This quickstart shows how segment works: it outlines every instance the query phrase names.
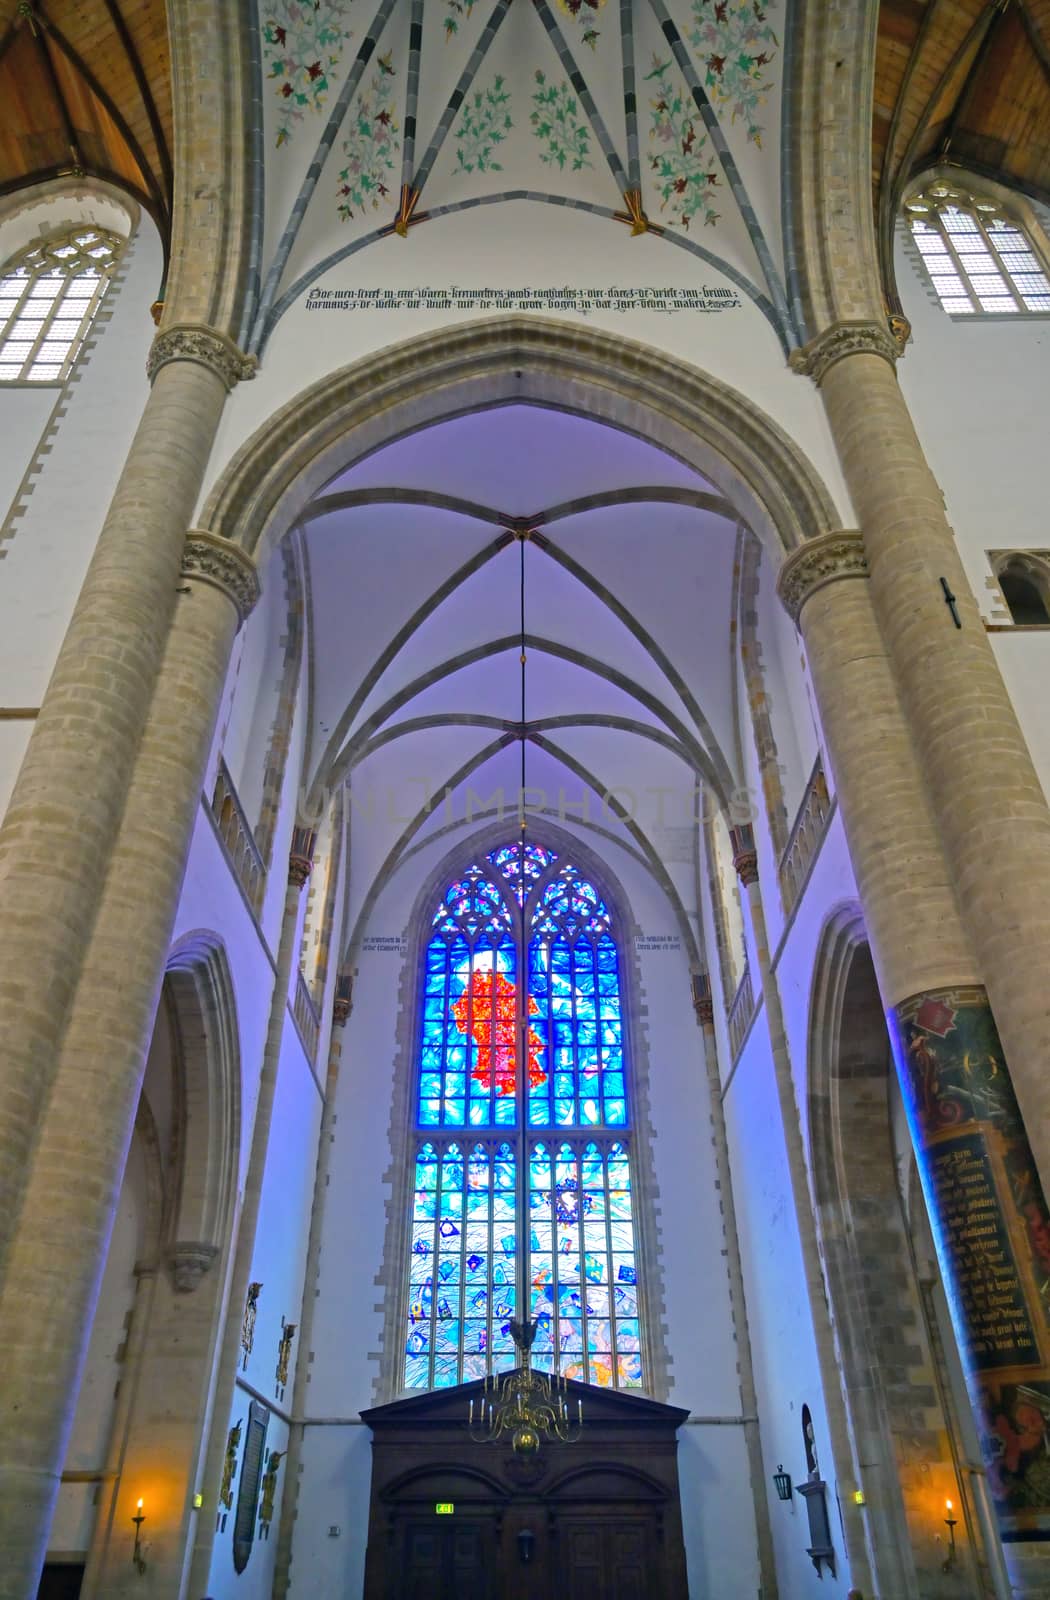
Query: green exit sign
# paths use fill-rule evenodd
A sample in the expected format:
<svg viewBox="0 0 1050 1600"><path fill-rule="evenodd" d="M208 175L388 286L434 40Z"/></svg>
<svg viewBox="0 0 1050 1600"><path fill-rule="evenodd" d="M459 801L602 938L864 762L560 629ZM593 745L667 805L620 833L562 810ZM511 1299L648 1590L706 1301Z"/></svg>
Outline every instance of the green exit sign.
<svg viewBox="0 0 1050 1600"><path fill-rule="evenodd" d="M454 1502L439 1502L435 1504L435 1512L439 1515L450 1515L454 1514Z"/></svg>

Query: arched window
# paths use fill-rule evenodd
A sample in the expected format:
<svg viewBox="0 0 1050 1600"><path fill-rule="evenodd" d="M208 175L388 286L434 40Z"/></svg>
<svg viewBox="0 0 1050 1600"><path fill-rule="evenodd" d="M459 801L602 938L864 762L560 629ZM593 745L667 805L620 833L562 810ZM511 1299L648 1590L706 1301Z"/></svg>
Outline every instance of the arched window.
<svg viewBox="0 0 1050 1600"><path fill-rule="evenodd" d="M926 272L943 308L952 315L1050 313L1050 281L1047 264L1014 215L990 194L967 190L936 180L906 202L904 208L913 240L917 246Z"/></svg>
<svg viewBox="0 0 1050 1600"><path fill-rule="evenodd" d="M630 1134L630 1092L625 1060L619 954L612 914L599 892L571 862L534 843L501 846L473 863L447 887L433 913L426 949L414 1103L415 1165L404 1383L409 1388L446 1387L516 1365L510 1324L527 1292L528 1314L539 1323L532 1357L535 1367L606 1387L641 1388L644 1378L639 1319Z"/></svg>
<svg viewBox="0 0 1050 1600"><path fill-rule="evenodd" d="M1014 554L1007 557L997 568L997 580L1014 624L1020 626L1047 625L1050 619L1050 568L1029 556Z"/></svg>
<svg viewBox="0 0 1050 1600"><path fill-rule="evenodd" d="M124 242L119 236L100 227L79 225L27 248L6 265L0 277L0 381L60 382L66 378L108 288Z"/></svg>

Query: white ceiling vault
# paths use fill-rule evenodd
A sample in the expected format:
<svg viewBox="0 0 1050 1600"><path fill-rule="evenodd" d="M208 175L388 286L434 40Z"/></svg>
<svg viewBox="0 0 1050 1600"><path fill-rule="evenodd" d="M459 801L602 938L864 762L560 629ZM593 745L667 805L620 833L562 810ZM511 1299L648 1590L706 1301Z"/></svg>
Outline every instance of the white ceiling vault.
<svg viewBox="0 0 1050 1600"><path fill-rule="evenodd" d="M649 233L660 245L644 255L646 281L672 281L691 257L698 274L711 267L760 307L787 350L799 342L784 282L779 124L785 48L782 0L424 0L261 0L258 78L262 114L254 133L257 147L256 280L242 338L260 355L281 316L325 273L398 233L424 269L428 238L481 208L497 229L502 206L534 207L543 234L556 234L560 223L549 207L570 208L596 230Z"/></svg>
<svg viewBox="0 0 1050 1600"><path fill-rule="evenodd" d="M360 935L381 887L427 841L454 839L503 807L510 835L516 830L523 726L529 803L599 843L612 841L644 862L695 941L697 786L723 802L739 781L731 621L739 519L706 480L645 441L576 415L517 403L455 418L393 442L333 481L302 515L300 532L311 594L309 772L314 798L345 781L351 796L352 862L349 930ZM520 654L523 560L526 651L524 726Z"/></svg>

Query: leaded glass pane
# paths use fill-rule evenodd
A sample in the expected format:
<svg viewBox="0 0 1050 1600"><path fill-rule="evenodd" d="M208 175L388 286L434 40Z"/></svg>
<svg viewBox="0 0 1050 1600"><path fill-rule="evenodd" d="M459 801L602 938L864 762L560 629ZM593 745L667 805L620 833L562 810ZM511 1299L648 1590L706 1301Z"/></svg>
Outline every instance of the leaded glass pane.
<svg viewBox="0 0 1050 1600"><path fill-rule="evenodd" d="M409 1303L404 1386L411 1388L443 1387L485 1376L486 1371L514 1365L509 1323L514 1311L516 1237L514 1223L515 1161L512 1145L490 1139L469 1144L426 1142L417 1149L409 1277Z"/></svg>
<svg viewBox="0 0 1050 1600"><path fill-rule="evenodd" d="M906 203L910 229L942 308L953 315L973 315L977 310L996 315L1050 309L1050 283L1028 238L1020 228L994 214L998 204L982 196L966 195L941 185Z"/></svg>
<svg viewBox="0 0 1050 1600"><path fill-rule="evenodd" d="M529 945L530 996L538 1011L532 1027L543 1043L539 1058L545 1077L529 1090L529 1121L532 1126L571 1125L592 1126L621 1125L626 1121L621 1010L616 946L610 936L570 938L562 932L554 937L534 938Z"/></svg>
<svg viewBox="0 0 1050 1600"><path fill-rule="evenodd" d="M533 1358L539 1368L600 1386L641 1387L642 1367L629 1162L624 1144L576 1139L555 1144L534 1143L530 1153L530 1313L539 1323Z"/></svg>
<svg viewBox="0 0 1050 1600"><path fill-rule="evenodd" d="M65 376L98 310L124 244L119 237L99 228L80 228L65 235L39 242L25 250L0 276L0 380L52 381Z"/></svg>
<svg viewBox="0 0 1050 1600"><path fill-rule="evenodd" d="M523 1244L532 1311L541 1321L534 1353L537 1365L594 1383L640 1388L642 1372L638 1317L619 962L609 907L577 869L540 845L518 842L497 849L450 884L434 913L424 963L416 1112L421 1141L417 1151L405 1374L406 1387L440 1387L474 1379L518 1360L508 1325L518 1310L516 1264ZM554 1142L525 1143L517 1098L519 1041L523 1041L528 1127L560 1130ZM529 1237L522 1241L515 1168L515 1145L530 1152L526 1179Z"/></svg>
<svg viewBox="0 0 1050 1600"><path fill-rule="evenodd" d="M489 863L509 881L519 904L523 904L533 886L546 868L557 859L556 854L537 844L527 843L504 846L491 853L488 858Z"/></svg>

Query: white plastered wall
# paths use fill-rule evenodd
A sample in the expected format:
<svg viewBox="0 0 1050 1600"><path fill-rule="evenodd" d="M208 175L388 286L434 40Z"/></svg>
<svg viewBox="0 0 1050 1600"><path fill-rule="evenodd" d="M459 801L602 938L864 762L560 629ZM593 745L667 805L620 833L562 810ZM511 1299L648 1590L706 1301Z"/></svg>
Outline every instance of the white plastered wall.
<svg viewBox="0 0 1050 1600"><path fill-rule="evenodd" d="M912 339L898 370L901 386L932 470L944 494L948 517L956 535L961 557L986 622L1009 623L1009 614L995 585L988 550L1050 548L1050 523L1046 507L1047 396L1050 392L1050 316L951 319L941 308L918 265L902 224L898 230L895 258L897 277L904 310L912 325ZM1050 632L1020 630L991 633L990 639L1046 792L1050 797L1050 723L1046 711L1050 666ZM1050 254L1050 243L1043 234L1043 254Z"/></svg>
<svg viewBox="0 0 1050 1600"><path fill-rule="evenodd" d="M145 361L155 330L148 312L162 277L162 249L155 226L144 213L139 215L124 257L68 381L62 385L0 385L0 691L0 709L39 707L147 395ZM104 195L70 198L47 187L0 215L0 264L41 235L83 219L128 234L128 211ZM32 720L0 718L0 809L5 808L32 729Z"/></svg>

